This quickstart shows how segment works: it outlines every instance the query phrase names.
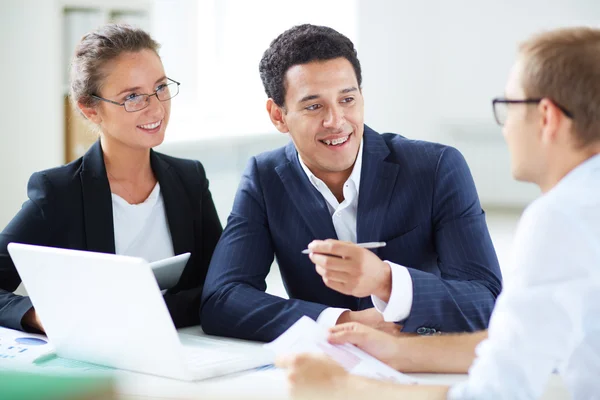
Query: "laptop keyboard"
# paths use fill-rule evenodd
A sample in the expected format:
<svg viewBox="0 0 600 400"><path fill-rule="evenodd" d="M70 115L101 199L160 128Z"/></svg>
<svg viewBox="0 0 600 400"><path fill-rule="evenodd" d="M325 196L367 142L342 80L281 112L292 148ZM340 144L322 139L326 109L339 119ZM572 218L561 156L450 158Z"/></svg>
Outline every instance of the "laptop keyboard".
<svg viewBox="0 0 600 400"><path fill-rule="evenodd" d="M180 339L183 346L183 355L190 372L199 379L224 375L258 367L272 363L272 356L269 351L265 353L262 346L258 345L253 348L245 344L238 345L207 337L200 337L183 334L179 334Z"/></svg>

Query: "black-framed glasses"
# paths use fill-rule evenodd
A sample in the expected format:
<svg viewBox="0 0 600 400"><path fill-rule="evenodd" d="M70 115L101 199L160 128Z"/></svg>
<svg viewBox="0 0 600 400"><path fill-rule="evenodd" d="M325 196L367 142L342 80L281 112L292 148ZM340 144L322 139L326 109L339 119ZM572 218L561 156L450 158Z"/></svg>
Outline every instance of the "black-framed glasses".
<svg viewBox="0 0 600 400"><path fill-rule="evenodd" d="M179 92L180 83L170 78L166 79L171 82L165 84L161 84L154 93L134 95L129 97L122 103L111 100L92 94L93 98L124 107L125 111L130 112L135 112L140 111L148 107L151 97L156 96L159 101L166 101L176 96Z"/></svg>
<svg viewBox="0 0 600 400"><path fill-rule="evenodd" d="M492 101L494 116L497 123L501 126L505 124L508 114L508 104L537 104L544 99L543 98L529 99L515 100L503 98L494 98ZM557 103L553 101L551 102L558 107L568 118L573 119L573 114L564 107Z"/></svg>

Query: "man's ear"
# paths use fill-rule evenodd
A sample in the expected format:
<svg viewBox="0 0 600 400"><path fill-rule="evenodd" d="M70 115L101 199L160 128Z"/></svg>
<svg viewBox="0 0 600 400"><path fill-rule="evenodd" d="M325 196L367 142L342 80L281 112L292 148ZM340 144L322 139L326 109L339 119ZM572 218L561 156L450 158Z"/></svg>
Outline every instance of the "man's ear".
<svg viewBox="0 0 600 400"><path fill-rule="evenodd" d="M542 130L541 132L542 136L542 142L548 144L556 141L557 140L560 128L566 117L558 107L550 100L543 98L538 105L538 110L542 118L541 122Z"/></svg>
<svg viewBox="0 0 600 400"><path fill-rule="evenodd" d="M267 111L272 122L276 129L282 133L288 133L289 131L287 124L284 119L285 111L284 107L279 107L270 97L267 101L266 106Z"/></svg>
<svg viewBox="0 0 600 400"><path fill-rule="evenodd" d="M85 105L78 101L77 106L79 109L87 119L94 123L98 125L102 120L96 108L92 107L89 107Z"/></svg>

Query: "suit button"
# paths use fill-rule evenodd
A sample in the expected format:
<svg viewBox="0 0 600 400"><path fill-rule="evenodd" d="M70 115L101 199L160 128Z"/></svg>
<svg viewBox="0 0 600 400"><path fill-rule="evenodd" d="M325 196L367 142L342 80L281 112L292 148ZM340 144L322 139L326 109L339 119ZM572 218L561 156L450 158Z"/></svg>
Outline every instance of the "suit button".
<svg viewBox="0 0 600 400"><path fill-rule="evenodd" d="M424 327L420 327L417 329L417 333L421 335L423 335L427 334L427 331L428 329Z"/></svg>

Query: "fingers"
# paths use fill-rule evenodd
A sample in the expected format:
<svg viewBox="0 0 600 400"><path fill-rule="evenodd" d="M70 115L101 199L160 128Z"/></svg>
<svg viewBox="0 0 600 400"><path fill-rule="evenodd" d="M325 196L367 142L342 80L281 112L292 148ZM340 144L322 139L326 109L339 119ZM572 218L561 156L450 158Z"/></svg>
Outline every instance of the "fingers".
<svg viewBox="0 0 600 400"><path fill-rule="evenodd" d="M348 283L353 279L352 275L346 272L331 270L326 269L319 265L315 265L315 269L318 274L327 280L342 283Z"/></svg>
<svg viewBox="0 0 600 400"><path fill-rule="evenodd" d="M281 355L277 357L276 356L275 365L277 367L283 369L287 369L291 367L296 361L297 356L295 355Z"/></svg>
<svg viewBox="0 0 600 400"><path fill-rule="evenodd" d="M288 372L288 378L292 381L307 380L311 380L311 376L315 374L320 375L319 371L326 371L340 366L335 361L326 356L321 354L302 353L300 354L291 354L278 356L275 361L275 366L279 368L286 369Z"/></svg>
<svg viewBox="0 0 600 400"><path fill-rule="evenodd" d="M306 353L302 354L279 357L276 361L276 366L287 369L287 380L292 398L314 398L317 393L319 398L330 398L326 393L334 393L339 385L344 383L343 377L348 375L348 372L340 365L333 360L322 354L313 354Z"/></svg>
<svg viewBox="0 0 600 400"><path fill-rule="evenodd" d="M324 241L314 241L310 243L308 247L312 251L309 255L310 259L315 265L316 272L321 276L326 286L343 294L359 297L363 297L374 293L373 285L378 285L377 275L378 269L373 267L373 260L368 264L363 263L365 260L363 252L369 251L359 247L355 244L328 239ZM376 256L372 255L379 263L383 263Z"/></svg>
<svg viewBox="0 0 600 400"><path fill-rule="evenodd" d="M310 355L306 354L291 354L287 355L282 355L277 357L275 361L275 366L279 368L287 370L287 379L291 386L290 388L292 393L297 392L300 388L297 387L305 377L306 373L306 364L310 362Z"/></svg>
<svg viewBox="0 0 600 400"><path fill-rule="evenodd" d="M364 325L356 322L347 322L349 323L345 323L333 326L334 327L329 328L329 333L335 333L345 331L353 331L359 329Z"/></svg>
<svg viewBox="0 0 600 400"><path fill-rule="evenodd" d="M328 278L323 278L323 281L327 287L340 293L347 295L353 295L353 288L344 283L329 280Z"/></svg>
<svg viewBox="0 0 600 400"><path fill-rule="evenodd" d="M350 260L340 258L322 254L312 253L308 255L310 259L315 265L318 265L327 270L332 271L347 272L352 271L356 269L355 264Z"/></svg>
<svg viewBox="0 0 600 400"><path fill-rule="evenodd" d="M344 324L330 328L330 333L328 337L329 344L339 344L350 343L362 348L369 339L370 334L372 334L373 329L361 324L354 322L350 323Z"/></svg>
<svg viewBox="0 0 600 400"><path fill-rule="evenodd" d="M331 270L316 263L315 268L316 272L321 276L323 281L325 285L331 289L339 292L345 294L352 295L357 283L356 277L347 272L334 270Z"/></svg>
<svg viewBox="0 0 600 400"><path fill-rule="evenodd" d="M350 258L356 251L359 247L352 243L331 239L323 240L314 240L308 245L308 249L313 253L328 254L343 258Z"/></svg>

